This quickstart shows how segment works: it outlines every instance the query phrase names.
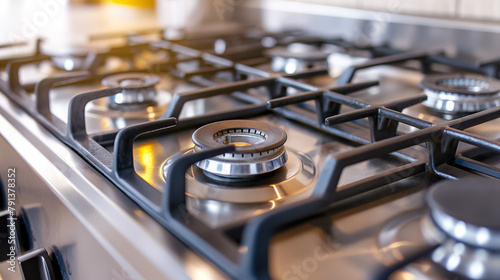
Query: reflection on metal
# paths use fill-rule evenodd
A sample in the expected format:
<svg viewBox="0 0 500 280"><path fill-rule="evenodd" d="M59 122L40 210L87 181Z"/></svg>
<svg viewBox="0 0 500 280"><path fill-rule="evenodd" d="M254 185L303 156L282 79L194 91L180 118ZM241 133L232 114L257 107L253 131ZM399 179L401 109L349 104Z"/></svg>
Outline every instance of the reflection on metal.
<svg viewBox="0 0 500 280"><path fill-rule="evenodd" d="M134 152L134 156L140 164L138 167L136 164L136 171L140 177L141 177L147 182L156 182L159 175L157 170L155 167L155 163L159 160L156 158L161 147L150 143L143 143L145 144L140 144L136 146Z"/></svg>
<svg viewBox="0 0 500 280"><path fill-rule="evenodd" d="M274 200L270 200L270 202L272 205L270 209L271 210L275 208L276 206L276 202Z"/></svg>
<svg viewBox="0 0 500 280"><path fill-rule="evenodd" d="M276 193L277 197L277 200L282 199L282 196L281 196L279 191L278 190L276 185L271 185L274 189Z"/></svg>
<svg viewBox="0 0 500 280"><path fill-rule="evenodd" d="M169 104L171 97L171 93L164 91L158 91L158 92L154 99L155 104L154 106L140 107L133 110L122 110L110 109L110 103L114 102L108 98L102 98L91 101L86 107L86 113L90 123L90 128L94 128L97 121L101 123L106 122L105 128L109 129L122 128L128 125L135 123L139 120L145 121L158 119L163 113ZM104 131L103 127L101 127L101 131Z"/></svg>
<svg viewBox="0 0 500 280"><path fill-rule="evenodd" d="M159 76L137 72L138 73L131 73L115 74L105 77L102 81L102 85L108 87L122 87L122 92L108 98L110 99L109 107L116 110L137 110L151 105L155 105L157 93L156 87L160 80Z"/></svg>
<svg viewBox="0 0 500 280"><path fill-rule="evenodd" d="M485 76L475 75L452 74L450 75L427 75L420 84L428 98L423 104L438 111L454 114L457 113L468 113L480 111L495 107L500 105L500 82L494 79Z"/></svg>
<svg viewBox="0 0 500 280"><path fill-rule="evenodd" d="M435 250L432 254L432 259L435 263L439 264L447 270L472 279L499 279L500 275L500 266L497 265L500 263L500 253L483 249L479 249L450 239Z"/></svg>
<svg viewBox="0 0 500 280"><path fill-rule="evenodd" d="M191 279L196 280L220 280L220 274L214 273L214 269L211 265L206 262L202 261L198 258L194 256L196 254L189 252L185 257L185 262L186 262L185 266L188 273Z"/></svg>
<svg viewBox="0 0 500 280"><path fill-rule="evenodd" d="M326 68L328 63L327 62L328 55L330 54L328 50L323 49L317 46L311 44L297 43L293 43L285 47L277 47L270 49L265 52L272 60L271 65L271 69L276 72L284 72L288 74L292 74L305 71L311 69Z"/></svg>
<svg viewBox="0 0 500 280"><path fill-rule="evenodd" d="M419 250L423 246L427 246L428 242L422 232L421 221L425 213L423 210L418 210L405 213L389 221L380 232L378 236L378 242L380 257L380 261L389 266L399 261L403 261L406 257L411 255Z"/></svg>
<svg viewBox="0 0 500 280"><path fill-rule="evenodd" d="M186 190L188 195L205 200L212 200L233 203L260 203L272 201L279 200L299 194L310 187L316 175L315 165L309 157L292 149L289 149L289 158L283 167L275 171L269 176L263 175L257 179L248 180L240 179L229 179L209 177L202 170L195 166L191 167L187 174ZM192 149L174 155L166 160L162 168L165 177L169 167L173 161L187 153L191 153Z"/></svg>

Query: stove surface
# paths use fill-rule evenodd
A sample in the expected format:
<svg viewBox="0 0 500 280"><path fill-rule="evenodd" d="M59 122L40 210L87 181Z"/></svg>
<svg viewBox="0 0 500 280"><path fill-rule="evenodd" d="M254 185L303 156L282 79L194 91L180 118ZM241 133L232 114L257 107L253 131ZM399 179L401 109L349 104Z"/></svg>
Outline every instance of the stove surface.
<svg viewBox="0 0 500 280"><path fill-rule="evenodd" d="M500 174L500 107L462 112L429 106L429 89L421 86L422 80L471 71L471 66L438 53L396 50L385 47L359 47L339 39L312 38L296 31L271 33L256 29L241 29L237 33L200 36L186 33L184 40L167 40L163 31L150 31L145 34L123 35L127 44L107 49L70 56L67 69L49 53L4 60L0 83L3 107L20 107L39 127L49 131L59 144L70 146L72 155L87 163L87 167L107 180L112 188L108 196L111 201L117 192L137 208L131 212L149 217L140 229L152 228L151 239L159 232L166 232L187 250L186 257L174 255L192 278L220 277L252 279L340 279L488 279L499 275L493 264L498 258L498 223L491 224L491 214L470 216L479 207L467 199L485 202L485 212L497 210L490 196L497 197ZM470 101L473 91L491 91L493 98L497 93L494 80L499 75L477 67L473 85L468 84L466 93L460 81L440 78L436 83L447 88L445 97L458 96ZM169 244L150 240L160 252L169 252ZM12 119L19 112L4 108L0 112ZM444 196L461 198L462 204L450 203ZM451 189L460 184L461 196ZM126 232L131 224L123 223L120 228ZM73 69L78 61L83 62L80 70ZM197 257L195 261L189 261L190 253ZM474 188L474 182L480 181L481 187ZM198 270L193 263L203 263ZM26 130L20 122L18 130Z"/></svg>

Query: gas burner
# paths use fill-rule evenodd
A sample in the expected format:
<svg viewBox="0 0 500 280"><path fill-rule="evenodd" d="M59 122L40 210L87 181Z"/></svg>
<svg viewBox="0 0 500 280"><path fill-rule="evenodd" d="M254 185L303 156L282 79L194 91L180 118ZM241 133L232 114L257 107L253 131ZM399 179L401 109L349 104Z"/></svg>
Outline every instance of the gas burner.
<svg viewBox="0 0 500 280"><path fill-rule="evenodd" d="M236 151L198 162L196 165L207 173L213 175L229 178L243 178L256 175L259 175L273 171L283 166L287 160L287 154L284 145L286 141L286 133L280 128L265 122L249 120L229 120L208 124L196 130L193 134L192 139L195 145L194 152L221 147L228 145L233 145L237 146Z"/></svg>
<svg viewBox="0 0 500 280"><path fill-rule="evenodd" d="M92 52L106 52L110 47L104 44L95 42L93 43L69 42L49 41L43 43L41 46L41 53L46 55L51 56L52 63L56 68L68 71L79 70L85 70L87 55Z"/></svg>
<svg viewBox="0 0 500 280"><path fill-rule="evenodd" d="M500 195L499 181L485 178L466 178L459 181L448 181L435 185L431 190L427 199L431 210L431 215L437 226L447 234L457 240L475 246L491 249L500 250L500 219L497 217L500 212L500 203L498 203Z"/></svg>
<svg viewBox="0 0 500 280"><path fill-rule="evenodd" d="M498 201L500 194L499 181L486 178L463 178L459 181L448 181L436 184L430 191L427 197L432 219L439 229L451 238L432 253L433 261L443 265L447 270L475 279L500 279L500 252L500 220L497 215L500 211L500 205Z"/></svg>
<svg viewBox="0 0 500 280"><path fill-rule="evenodd" d="M285 47L277 47L267 50L266 54L272 58L271 67L274 72L284 72L288 74L291 74L304 71L311 68L321 67L326 68L328 65L327 60L330 53L327 52L316 46L300 43L293 43Z"/></svg>
<svg viewBox="0 0 500 280"><path fill-rule="evenodd" d="M112 109L123 110L133 110L154 105L157 94L155 87L160 81L158 76L142 73L126 73L122 74L117 74L106 77L102 81L102 85L108 87L121 87L124 91L110 97L111 101L109 105Z"/></svg>
<svg viewBox="0 0 500 280"><path fill-rule="evenodd" d="M198 205L202 201L207 201L234 204L245 204L254 203L258 204L271 202L272 206L278 201L296 199L310 195L306 190L312 191L312 187L316 176L316 168L314 162L306 155L292 149L287 148L287 159L285 165L272 172L258 176L258 178L246 177L247 180L234 178L229 178L213 175L195 166L191 167L186 174L186 192L189 197L198 201ZM188 154L196 152L193 149L188 149L175 154L166 160L162 166L163 176L166 177L170 167L175 161Z"/></svg>
<svg viewBox="0 0 500 280"><path fill-rule="evenodd" d="M454 113L471 113L495 107L500 105L500 82L493 79L478 75L473 75L455 74L453 75L438 75L426 76L420 84L428 98L423 104L428 107L432 108L441 112Z"/></svg>

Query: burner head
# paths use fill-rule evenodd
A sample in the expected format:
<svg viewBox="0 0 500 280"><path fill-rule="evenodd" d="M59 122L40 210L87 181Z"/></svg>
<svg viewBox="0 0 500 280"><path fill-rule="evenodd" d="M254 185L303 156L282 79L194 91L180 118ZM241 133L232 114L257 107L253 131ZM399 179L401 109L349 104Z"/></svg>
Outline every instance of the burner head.
<svg viewBox="0 0 500 280"><path fill-rule="evenodd" d="M233 145L237 146L236 151L198 162L196 165L203 170L214 175L231 178L242 178L267 173L276 170L285 164L287 160L287 155L284 145L286 141L286 133L280 128L265 122L249 120L229 120L208 124L196 130L193 134L192 139L195 145L194 152L221 147L228 145Z"/></svg>
<svg viewBox="0 0 500 280"><path fill-rule="evenodd" d="M87 55L91 52L104 52L109 50L109 46L98 42L79 42L57 41L48 41L41 44L41 53L45 55L51 56L52 64L57 68L68 71L79 70L84 70Z"/></svg>
<svg viewBox="0 0 500 280"><path fill-rule="evenodd" d="M327 52L316 46L300 43L293 43L285 47L277 47L267 50L266 54L272 58L271 67L274 72L283 72L290 74L301 72L314 67L322 67L326 68L328 65L327 60L330 53Z"/></svg>
<svg viewBox="0 0 500 280"><path fill-rule="evenodd" d="M478 75L471 75L455 74L453 75L434 75L426 76L420 84L428 98L423 104L428 107L435 109L442 112L451 113L471 113L495 107L500 105L500 82L494 79Z"/></svg>
<svg viewBox="0 0 500 280"><path fill-rule="evenodd" d="M102 85L108 87L120 87L124 90L122 92L110 97L111 100L110 105L111 108L116 109L139 108L154 105L157 93L155 86L159 83L160 79L158 76L142 73L126 73L122 74L117 74L106 77L102 81Z"/></svg>
<svg viewBox="0 0 500 280"><path fill-rule="evenodd" d="M499 216L500 210L500 181L487 178L470 177L462 179L458 181L447 181L439 183L432 188L428 194L427 200L431 211L431 216L438 227L447 234L458 241L477 247L496 250L500 250L500 220Z"/></svg>

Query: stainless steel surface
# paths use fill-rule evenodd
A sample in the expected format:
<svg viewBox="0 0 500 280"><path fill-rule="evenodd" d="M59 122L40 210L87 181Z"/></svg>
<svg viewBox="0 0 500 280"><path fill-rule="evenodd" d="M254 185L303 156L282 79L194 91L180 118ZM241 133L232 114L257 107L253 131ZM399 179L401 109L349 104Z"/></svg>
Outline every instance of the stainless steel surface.
<svg viewBox="0 0 500 280"><path fill-rule="evenodd" d="M143 107L147 107L155 104L155 100L157 95L156 86L160 81L159 77L155 75L150 75L142 73L127 73L125 74L116 74L105 77L102 81L102 85L110 88L117 87L121 87L124 91L110 97L111 101L110 106L116 109L131 110Z"/></svg>
<svg viewBox="0 0 500 280"><path fill-rule="evenodd" d="M18 172L17 190L18 194L16 204L24 207L28 210L34 241L34 248L51 248L56 245L63 255L67 270L72 279L158 279L157 277L168 279L225 279L224 275L179 242L127 197L92 168L80 157L44 129L25 113L7 101L4 96L0 94L0 145L2 152L2 160L0 166L3 170L14 166Z"/></svg>
<svg viewBox="0 0 500 280"><path fill-rule="evenodd" d="M111 130L146 121L158 119L162 115L169 103L173 92L182 92L195 89L199 87L168 75L161 75L159 84L156 87L157 94L155 98L155 104L141 108L128 108L132 110L115 110L111 108L111 101L108 97L95 100L89 103L86 108L86 114L87 118L86 123L87 131L89 134ZM68 108L69 100L75 95L84 92L101 89L101 81L92 80L88 83L63 86L55 88L50 91L50 98L51 102L50 107L51 113L66 123L68 116ZM21 69L21 79L23 83L43 78L40 74L51 75L56 74L51 71L43 73L43 64L39 66L31 66ZM194 107L189 110L185 110L182 114L184 116L192 114L197 109L193 103Z"/></svg>
<svg viewBox="0 0 500 280"><path fill-rule="evenodd" d="M200 199L217 200L224 202L239 203L256 203L280 200L297 194L309 187L315 178L316 172L313 161L306 156L298 152L291 150L289 152L290 156L283 168L274 172L268 176L260 176L252 179L246 178L225 179L224 177L219 177L211 176L194 167L186 174L190 180L187 183L187 193ZM167 160L163 168L165 177L172 162L181 156L193 152L190 150L177 154Z"/></svg>
<svg viewBox="0 0 500 280"><path fill-rule="evenodd" d="M426 184L425 178L414 178L391 187L409 189L403 193L364 205L345 212L340 211L335 214L320 218L278 235L274 238L270 251L272 276L277 279L322 279L326 275L334 275L342 279L370 279L377 270L409 256L427 243L422 237L422 229L419 222L413 224L407 222L412 220L408 213L422 209L424 205L424 195L420 188ZM404 214L406 223L398 226L402 229L396 232L388 230L395 219L399 221ZM388 233L398 235L387 241ZM417 221L422 217L417 215ZM343 206L349 207L349 204Z"/></svg>
<svg viewBox="0 0 500 280"><path fill-rule="evenodd" d="M275 176L271 176L265 180L233 183L232 181L214 183L213 178L207 177L198 168L192 168L187 175L188 198L187 205L187 211L216 228L227 224L245 221L254 216L292 202L304 199L310 196L318 171L322 169L328 155L354 149L352 143L320 132L289 120L271 114L250 119L271 123L278 126L285 131L287 138L285 146L288 152L289 158L285 165L286 169ZM153 139L139 140L134 149L135 168L138 174L153 186L162 190L165 181L163 177L166 171L158 172L168 167L169 161L194 148L194 144L191 139L194 129L187 129L181 131L157 136ZM345 169L340 182L340 189L355 181L375 175L384 170L391 170L409 162L393 156L385 156L364 162Z"/></svg>
<svg viewBox="0 0 500 280"><path fill-rule="evenodd" d="M284 12L320 16L339 17L357 19L369 19L371 18L383 20L390 23L397 23L418 26L428 26L453 29L457 28L470 31L485 31L498 32L495 22L466 20L432 17L397 14L398 4L389 2L386 8L379 11L374 11L362 9L357 9L340 7L333 5L327 5L319 3L312 3L305 1L267 0L252 0L244 2L245 7L259 8L259 9L280 11ZM389 13L391 17L375 17L383 13Z"/></svg>
<svg viewBox="0 0 500 280"><path fill-rule="evenodd" d="M9 161L0 161L2 170L13 165L25 174L18 180L22 195L18 198L33 224L34 248L59 248L72 279L223 279L227 277L220 270L182 243L76 154L0 94L0 147ZM370 279L378 271L405 259L425 247L441 244L434 252L396 272L390 279L443 279L465 277L480 279L498 275L499 254L455 242L435 224L436 215L424 199L432 185L440 179L435 174L423 173L381 187L359 196L336 203L324 213L285 230L274 237L270 246L270 271L274 279L324 279L334 276L340 279ZM309 199L329 156L360 149L360 144L337 137L269 112L249 119L244 123L261 122L279 127L287 136L287 141L276 152L280 167L250 178L226 178L203 171L203 164L193 165L186 174L175 174L186 178L186 211L212 229L223 230L284 206ZM370 13L341 9L332 14L332 7L322 10L324 6L287 2L273 1L252 1L231 7L236 10L248 8L239 20L262 21L267 28L278 30L288 27L298 27L331 37L342 36L360 45L390 41L394 47L417 49L444 48L449 54L478 58L496 58L496 51L486 46L500 41L497 30L486 25L460 25L469 31L454 29L453 21L424 22L417 18L393 15L388 20L372 19ZM202 88L201 84L227 83L227 79L216 76L206 80L186 80L164 73L160 77L151 106L125 111L114 105L116 99L103 98L92 102L85 108L87 133L92 134L123 128L129 125L161 119L174 94ZM167 172L174 161L187 154L198 151L192 136L197 127L188 127L135 139L133 151L135 172L155 189L164 192ZM411 97L425 95L418 85L425 77L410 63L396 66L380 66L356 72L353 82L380 80L380 86L349 94L358 100L381 105ZM417 143L404 150L406 157L390 154L344 168L337 190L349 190L353 183L411 163L428 161L424 148ZM249 104L226 95L199 99L186 103L179 117L182 122L193 117L239 108ZM84 83L58 86L50 91L52 113L67 124L69 100L77 94L102 88L100 80L95 79ZM319 89L333 88L339 73L351 64L366 60L366 54L357 54L352 57L341 51L325 57L331 64L329 74L300 79ZM20 69L23 83L80 67L73 54ZM240 142L254 147L267 139L249 131L228 132L219 130L207 136L213 142ZM408 115L439 124L459 116L437 112L420 103L403 110ZM495 119L466 130L492 140L500 140L500 119ZM371 138L366 118L337 127L367 141ZM120 59L105 61L98 73L107 73L130 69L130 61ZM141 53L142 66L168 58L168 53ZM258 100L267 101L266 89L259 88L247 92ZM177 64L182 70L196 70L205 65L197 62ZM413 133L417 128L399 123L398 134ZM478 45L461 44L472 30ZM471 175L468 171L448 165L450 174ZM317 117L312 109L296 108L306 117ZM367 31L364 27L373 22L380 24L380 31ZM278 70L288 73L299 71L299 65L289 66ZM224 54L227 46L219 42L214 52ZM255 66L260 69L273 70L272 62ZM500 167L498 156L486 159L496 167ZM113 153L114 147L104 142L103 147ZM484 230L474 230L474 236L484 236ZM352 111L348 106L342 106L341 114ZM299 93L297 89L286 92L290 95ZM248 248L240 246L237 251L245 252ZM461 143L458 151L469 147ZM181 6L178 1L167 1Z"/></svg>
<svg viewBox="0 0 500 280"><path fill-rule="evenodd" d="M306 30L311 34L333 37L340 37L360 45L376 45L389 44L396 49L421 50L444 50L446 54L452 57L456 56L473 61L484 61L498 58L498 54L495 49L489 46L500 44L498 23L465 20L430 18L397 14L392 11L390 5L386 10L377 12L364 10L345 8L319 4L295 1L271 0L253 0L247 1L236 7L235 18L250 23L261 22L266 29L276 31L295 29Z"/></svg>
<svg viewBox="0 0 500 280"><path fill-rule="evenodd" d="M385 197L358 208L346 202L347 212L339 212L322 220L310 222L276 236L271 247L271 271L275 278L309 277L314 280L340 271L343 278L364 279L370 277L371 273L409 255L416 249L436 241L426 236L425 227L420 227L421 214L403 219L418 222L408 224L391 239L387 232L392 232L390 224L406 213L425 208L422 190L431 184L426 176L412 178L384 187ZM276 125L285 131L287 138L286 146L288 157L282 177L271 177L263 182L252 182L246 185L241 182L215 182L195 166L187 173L187 211L213 228L221 228L246 221L251 218L284 205L308 198L316 181L317 173L322 170L327 156L357 148L353 143L271 114L251 119ZM168 133L159 134L154 138L138 139L134 147L135 170L142 178L161 191L165 184L164 175L170 161L195 148L192 137L195 127ZM383 104L394 100L393 92L399 92L397 99L424 94L418 85L423 76L417 71L389 66L382 66L375 69L360 71L355 78L355 82L377 79L381 80L381 87L356 92L351 95L360 100ZM193 253L174 240L164 242L153 237L148 246L156 247L161 258L152 260L151 265L164 265L164 253L177 260L179 269L194 278L210 275L219 280L220 272L196 256L194 262L184 256ZM87 111L88 133L94 133L146 120L144 111L136 113L139 119L127 118L121 125L118 120L120 116L131 116L129 111L109 110L108 98L89 104ZM410 161L391 155L369 160L346 168L341 177L339 189L348 188L350 183L405 165ZM182 119L245 105L245 103L223 96L215 98L207 98L186 104L180 117ZM68 101L76 93L101 88L98 80L90 83L58 87L51 92L53 100L51 111L65 121ZM164 74L157 89L171 93L200 87L196 85ZM437 121L446 119L419 103L405 110L409 114L426 120ZM499 139L498 119L475 127L470 130L492 139ZM335 84L335 79L326 75L307 80L314 85L328 87ZM104 196L127 198L112 186L91 186L108 189ZM133 206L125 205L123 211L134 217L142 212ZM143 218L155 225L151 234L155 235L164 230L143 213ZM131 225L123 223L121 229L125 239L136 235L125 228ZM399 133L412 132L415 128L400 124ZM369 137L363 122L356 126L365 138ZM147 272L145 267L136 268L140 275L155 275L153 271ZM167 100L164 107L155 108L154 120L166 109ZM128 259L129 249L121 248L118 254ZM137 226L137 230L150 232L149 223L147 227ZM180 246L179 252L169 252L172 247ZM122 243L113 236L114 247ZM77 173L83 166L74 166ZM407 192L391 193L408 188ZM102 215L116 215L104 211ZM106 207L104 203L93 207ZM150 252L142 252L152 258ZM97 227L106 227L100 223Z"/></svg>
<svg viewBox="0 0 500 280"><path fill-rule="evenodd" d="M317 173L314 163L309 157L296 151L289 149L289 158L286 164L279 170L275 171L272 175L250 180L214 178L206 174L196 166L191 167L186 174L187 210L192 214L202 219L208 224L215 228L246 220L254 216L277 207L309 196L316 179ZM163 165L163 176L166 176L171 163L192 150L171 156Z"/></svg>

